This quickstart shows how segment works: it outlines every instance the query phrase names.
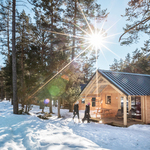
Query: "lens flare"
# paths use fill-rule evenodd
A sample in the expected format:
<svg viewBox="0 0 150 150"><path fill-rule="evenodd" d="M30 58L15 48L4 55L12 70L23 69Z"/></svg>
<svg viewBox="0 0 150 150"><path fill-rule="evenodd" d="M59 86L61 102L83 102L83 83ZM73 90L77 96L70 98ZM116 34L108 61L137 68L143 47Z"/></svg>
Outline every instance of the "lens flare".
<svg viewBox="0 0 150 150"><path fill-rule="evenodd" d="M49 99L45 99L44 102L44 104L48 104L50 100Z"/></svg>

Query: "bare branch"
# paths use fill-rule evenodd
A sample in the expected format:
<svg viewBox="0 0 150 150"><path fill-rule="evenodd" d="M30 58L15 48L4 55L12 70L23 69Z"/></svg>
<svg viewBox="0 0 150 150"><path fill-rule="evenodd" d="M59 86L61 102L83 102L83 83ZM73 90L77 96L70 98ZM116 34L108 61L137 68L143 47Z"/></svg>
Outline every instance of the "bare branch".
<svg viewBox="0 0 150 150"><path fill-rule="evenodd" d="M36 6L34 3L30 2L30 0L27 0L31 5Z"/></svg>
<svg viewBox="0 0 150 150"><path fill-rule="evenodd" d="M129 29L127 30L120 36L119 41L120 43L121 38L128 32L132 30L136 27L144 22L145 23L150 20L150 16L145 19L141 21L140 22Z"/></svg>

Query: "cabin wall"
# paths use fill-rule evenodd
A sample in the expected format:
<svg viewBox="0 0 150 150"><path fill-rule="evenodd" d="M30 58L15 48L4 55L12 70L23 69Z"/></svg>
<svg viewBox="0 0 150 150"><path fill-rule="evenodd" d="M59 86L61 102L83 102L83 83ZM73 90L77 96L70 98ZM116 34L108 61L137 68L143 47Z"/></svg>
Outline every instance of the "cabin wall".
<svg viewBox="0 0 150 150"><path fill-rule="evenodd" d="M109 85L108 85L102 93L102 97L103 103L102 102L103 108L106 108L111 109L112 114L113 112L112 117L116 117L115 116L117 113L118 109L121 109L121 107L120 94L114 89ZM106 96L111 96L111 104L106 104Z"/></svg>
<svg viewBox="0 0 150 150"><path fill-rule="evenodd" d="M85 105L89 103L90 103L90 109L91 111L101 107L102 108L106 108L111 109L112 114L111 117L115 117L115 116L117 113L118 109L122 109L121 108L120 93L119 93L109 85L101 92L103 93L99 93L98 96L95 94L82 95L82 97L79 101L79 110L85 110ZM111 96L111 104L106 104L105 101L106 103L106 98L107 94L109 96ZM93 107L92 104L92 97L95 97L96 99L96 106ZM85 98L85 104L82 103L82 98Z"/></svg>
<svg viewBox="0 0 150 150"><path fill-rule="evenodd" d="M145 102L146 110L146 123L150 123L150 96L146 96Z"/></svg>
<svg viewBox="0 0 150 150"><path fill-rule="evenodd" d="M79 110L84 110L85 108L85 103L82 103L82 97L79 101Z"/></svg>
<svg viewBox="0 0 150 150"><path fill-rule="evenodd" d="M101 106L100 102L101 98L101 97L94 94L89 94L85 96L82 96L82 97L79 101L79 110L85 110L85 108L86 104L90 103L90 110L94 110ZM95 97L96 99L96 106L92 107L92 98ZM84 105L82 102L82 98L86 99L85 100L85 101Z"/></svg>

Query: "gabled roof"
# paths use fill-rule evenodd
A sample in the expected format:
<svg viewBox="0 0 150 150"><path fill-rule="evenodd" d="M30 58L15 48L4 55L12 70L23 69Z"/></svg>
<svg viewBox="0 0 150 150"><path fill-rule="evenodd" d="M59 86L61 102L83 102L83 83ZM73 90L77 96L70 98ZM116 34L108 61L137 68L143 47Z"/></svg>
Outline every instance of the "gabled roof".
<svg viewBox="0 0 150 150"><path fill-rule="evenodd" d="M88 84L80 84L81 90L82 92L83 90L86 86Z"/></svg>
<svg viewBox="0 0 150 150"><path fill-rule="evenodd" d="M120 90L125 94L128 95L150 95L150 75L142 74L129 73L121 72L117 72L105 70L102 70L98 69L98 72L105 78Z"/></svg>

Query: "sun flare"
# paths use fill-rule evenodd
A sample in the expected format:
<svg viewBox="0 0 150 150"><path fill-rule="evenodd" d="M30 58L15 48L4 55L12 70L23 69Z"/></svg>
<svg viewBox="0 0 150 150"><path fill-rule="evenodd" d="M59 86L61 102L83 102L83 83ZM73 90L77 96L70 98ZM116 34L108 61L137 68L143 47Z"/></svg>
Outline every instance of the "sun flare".
<svg viewBox="0 0 150 150"><path fill-rule="evenodd" d="M100 45L104 42L103 41L102 35L95 33L97 34L92 34L89 39L89 42L95 47L101 46Z"/></svg>

